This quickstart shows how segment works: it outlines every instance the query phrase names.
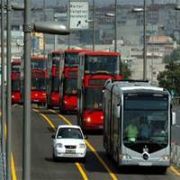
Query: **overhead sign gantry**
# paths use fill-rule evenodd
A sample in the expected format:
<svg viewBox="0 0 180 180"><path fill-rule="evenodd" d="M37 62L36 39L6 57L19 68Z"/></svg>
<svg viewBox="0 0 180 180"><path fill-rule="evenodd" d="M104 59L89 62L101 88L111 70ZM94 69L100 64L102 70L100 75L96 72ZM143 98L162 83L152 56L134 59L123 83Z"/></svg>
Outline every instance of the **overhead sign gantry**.
<svg viewBox="0 0 180 180"><path fill-rule="evenodd" d="M85 0L70 0L69 3L69 25L70 29L77 30L88 29L89 9L89 5L87 1Z"/></svg>

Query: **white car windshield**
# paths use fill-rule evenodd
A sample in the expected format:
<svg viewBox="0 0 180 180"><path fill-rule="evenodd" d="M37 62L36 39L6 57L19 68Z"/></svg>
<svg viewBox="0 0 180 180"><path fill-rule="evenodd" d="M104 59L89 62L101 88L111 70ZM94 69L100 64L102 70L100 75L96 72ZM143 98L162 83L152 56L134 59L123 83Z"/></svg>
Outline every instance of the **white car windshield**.
<svg viewBox="0 0 180 180"><path fill-rule="evenodd" d="M60 128L57 135L57 138L61 138L72 139L83 139L82 133L81 133L80 129L76 128Z"/></svg>

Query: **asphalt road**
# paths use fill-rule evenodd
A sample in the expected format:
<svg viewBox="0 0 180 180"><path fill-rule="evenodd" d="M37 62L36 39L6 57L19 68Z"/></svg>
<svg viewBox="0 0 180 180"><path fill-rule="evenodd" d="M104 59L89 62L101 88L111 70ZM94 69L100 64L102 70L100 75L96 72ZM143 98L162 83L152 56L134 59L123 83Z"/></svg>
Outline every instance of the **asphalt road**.
<svg viewBox="0 0 180 180"><path fill-rule="evenodd" d="M159 173L155 170L151 168L117 168L113 161L106 156L102 143L102 134L98 133L88 134L88 148L87 159L85 163L79 163L75 161L71 160L65 160L57 162L54 162L52 158L52 141L51 137L54 133L55 127L60 124L65 124L69 123L76 124L76 116L72 115L60 115L56 113L41 109L42 110L32 110L32 114L31 141L31 180L36 180L79 180L83 179L102 180L110 179L129 180L179 180L180 178L171 168L168 169L167 174L163 175ZM13 155L15 167L15 179L22 180L22 141L23 117L22 113L23 109L22 106L15 105L13 108ZM180 134L178 134L180 122L177 122L177 126L173 127L173 139L178 142ZM177 107L177 117L180 112Z"/></svg>

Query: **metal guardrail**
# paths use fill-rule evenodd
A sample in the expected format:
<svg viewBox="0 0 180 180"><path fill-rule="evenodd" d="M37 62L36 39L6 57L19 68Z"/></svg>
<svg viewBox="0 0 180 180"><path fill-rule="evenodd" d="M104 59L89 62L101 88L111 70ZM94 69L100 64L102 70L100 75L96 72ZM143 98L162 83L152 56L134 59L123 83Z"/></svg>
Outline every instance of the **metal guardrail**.
<svg viewBox="0 0 180 180"><path fill-rule="evenodd" d="M172 143L171 148L171 161L175 166L180 167L180 146L175 144L176 143Z"/></svg>

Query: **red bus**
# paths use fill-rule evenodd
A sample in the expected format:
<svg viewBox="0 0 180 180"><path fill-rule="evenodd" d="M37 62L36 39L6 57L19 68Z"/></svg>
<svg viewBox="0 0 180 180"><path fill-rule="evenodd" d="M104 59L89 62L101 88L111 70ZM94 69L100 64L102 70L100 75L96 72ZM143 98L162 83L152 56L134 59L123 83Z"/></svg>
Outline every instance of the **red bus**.
<svg viewBox="0 0 180 180"><path fill-rule="evenodd" d="M47 84L48 78L47 61L47 57L42 55L33 55L31 58L31 63L32 79L31 84L32 82L31 91L31 102L40 105L47 106Z"/></svg>
<svg viewBox="0 0 180 180"><path fill-rule="evenodd" d="M120 80L122 79L122 75L120 75L120 53L115 52L99 51L91 51L87 52L80 53L80 66L78 70L78 111L77 115L78 119L78 123L84 130L99 129L103 129L104 117L102 106L103 95L102 91L104 86L105 81L108 79L116 79Z"/></svg>
<svg viewBox="0 0 180 180"><path fill-rule="evenodd" d="M66 49L64 55L64 66L61 84L61 92L62 96L60 106L60 111L63 112L72 112L72 113L77 111L77 75L79 63L79 59L78 54L84 51L88 51L84 49Z"/></svg>
<svg viewBox="0 0 180 180"><path fill-rule="evenodd" d="M61 95L60 92L60 79L62 75L61 74L63 70L64 55L64 51L60 50L55 50L57 51L52 51L52 52L48 54L48 68L49 72L48 91L48 107L51 108L55 107L59 107Z"/></svg>
<svg viewBox="0 0 180 180"><path fill-rule="evenodd" d="M22 103L22 82L21 75L22 77L21 71L22 73L21 69L22 71L21 64L21 60L19 59L13 59L11 63L11 90L12 104L17 104L15 103L19 104Z"/></svg>

